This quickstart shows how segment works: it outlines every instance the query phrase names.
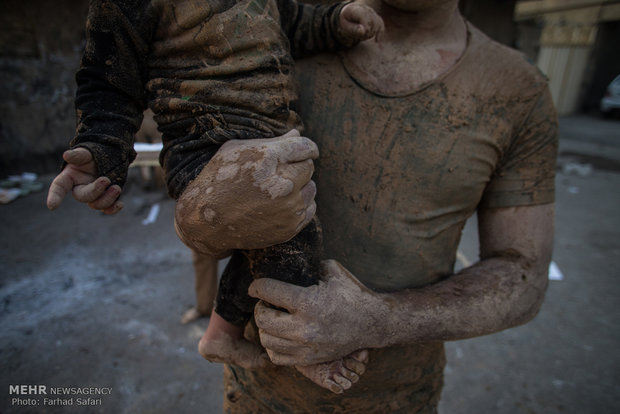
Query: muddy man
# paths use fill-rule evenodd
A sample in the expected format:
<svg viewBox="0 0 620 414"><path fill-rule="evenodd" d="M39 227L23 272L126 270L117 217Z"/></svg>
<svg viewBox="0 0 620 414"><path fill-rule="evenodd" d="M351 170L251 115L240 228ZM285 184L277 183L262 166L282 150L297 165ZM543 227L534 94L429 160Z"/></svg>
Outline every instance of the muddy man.
<svg viewBox="0 0 620 414"><path fill-rule="evenodd" d="M443 341L467 338L500 331L529 321L537 314L544 297L553 236L555 158L557 149L557 120L545 77L519 53L491 40L460 16L457 0L364 0L384 19L385 33L375 42L363 42L343 52L318 55L298 62L299 110L305 125L304 133L322 149L313 179L318 189L315 202L309 171L300 166L317 155L304 138L291 137L266 141L254 158L241 156L258 152L251 140L225 144L185 191L204 194L197 203L178 203L177 217L208 216L200 225L178 222L181 231L201 235L191 242L218 256L235 249L250 249L287 241L299 231L316 205L321 219L325 251L320 284L303 288L264 277L251 283L249 293L262 301L255 307L255 324L248 327L245 335L259 339L274 364L255 370L227 364L225 372L226 396L224 403L226 413L298 413L302 412L375 413L436 413L445 362ZM291 367L337 360L359 349L370 350L365 374L345 393L339 396L314 385ZM455 274L453 269L461 231L467 219L476 212L478 217L481 261ZM256 174L243 172L249 162ZM307 156L291 160L291 152ZM239 238L239 229L249 230Z"/></svg>

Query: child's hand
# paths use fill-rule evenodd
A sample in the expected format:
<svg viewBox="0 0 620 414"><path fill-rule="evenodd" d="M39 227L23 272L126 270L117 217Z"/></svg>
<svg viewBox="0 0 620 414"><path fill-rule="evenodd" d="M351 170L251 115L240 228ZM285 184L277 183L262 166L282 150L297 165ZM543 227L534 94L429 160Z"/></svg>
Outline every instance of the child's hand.
<svg viewBox="0 0 620 414"><path fill-rule="evenodd" d="M348 4L342 8L339 18L339 32L341 36L345 38L347 44L354 45L361 41L376 37L384 31L384 24L382 19L371 7L358 3L354 2Z"/></svg>
<svg viewBox="0 0 620 414"><path fill-rule="evenodd" d="M96 177L96 168L91 152L84 148L77 148L64 152L63 157L67 164L63 170L53 181L48 192L47 205L50 210L56 209L68 193L72 192L75 199L88 205L91 209L99 210L106 214L113 214L119 211L124 205L118 200L122 189L117 185L110 186L111 182L107 177Z"/></svg>

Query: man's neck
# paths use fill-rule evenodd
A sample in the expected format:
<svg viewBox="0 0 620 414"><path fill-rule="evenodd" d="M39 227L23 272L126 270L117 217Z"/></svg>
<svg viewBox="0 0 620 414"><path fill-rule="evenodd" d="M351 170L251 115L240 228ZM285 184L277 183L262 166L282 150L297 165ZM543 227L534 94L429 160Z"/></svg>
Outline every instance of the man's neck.
<svg viewBox="0 0 620 414"><path fill-rule="evenodd" d="M362 0L367 4L375 9L380 16L384 19L386 40L396 39L400 42L409 42L413 41L417 44L436 44L449 43L461 37L463 33L463 19L458 10L458 2L445 2L416 11L405 11L394 7L380 0Z"/></svg>
<svg viewBox="0 0 620 414"><path fill-rule="evenodd" d="M345 64L354 77L364 84L376 91L389 95L396 95L410 93L425 83L434 80L449 70L458 60L465 50L467 41L467 30L464 20L458 10L458 2L445 2L417 11L405 11L393 7L379 0L363 0L383 17L385 25L385 32L377 41L371 40L361 43L356 47L344 52Z"/></svg>

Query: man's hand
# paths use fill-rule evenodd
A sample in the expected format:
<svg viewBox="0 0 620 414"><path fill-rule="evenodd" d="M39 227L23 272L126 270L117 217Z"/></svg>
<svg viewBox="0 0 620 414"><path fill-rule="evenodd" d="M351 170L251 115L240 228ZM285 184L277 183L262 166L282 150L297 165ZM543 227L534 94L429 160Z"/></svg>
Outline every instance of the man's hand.
<svg viewBox="0 0 620 414"><path fill-rule="evenodd" d="M371 7L358 3L353 2L346 5L342 8L339 17L339 34L344 38L346 45L354 45L361 41L379 36L385 30L383 20Z"/></svg>
<svg viewBox="0 0 620 414"><path fill-rule="evenodd" d="M250 284L249 295L261 299L255 309L255 318L261 341L273 363L279 365L309 365L338 359L358 349L382 346L381 337L385 335L381 331L382 321L390 310L390 306L381 295L372 292L335 260L322 261L322 281L318 284L306 288L266 278L257 279ZM265 303L286 309L289 313L271 307Z"/></svg>
<svg viewBox="0 0 620 414"><path fill-rule="evenodd" d="M283 136L269 139L232 140L225 143L201 172L186 188L178 201L175 213L175 223L177 232L182 241L197 252L223 258L231 249L257 249L284 242L295 236L314 216L316 209L314 198L317 186L310 180L314 170L313 159L318 158L318 149L312 141L299 135L299 131L293 130Z"/></svg>
<svg viewBox="0 0 620 414"><path fill-rule="evenodd" d="M96 177L96 167L91 153L86 148L77 148L64 152L63 157L67 164L63 170L53 181L48 192L47 205L50 210L56 209L61 203L68 193L72 192L75 199L86 204L92 209L99 210L106 214L114 214L121 210L123 205L118 199L122 189L117 185L112 185L107 177Z"/></svg>

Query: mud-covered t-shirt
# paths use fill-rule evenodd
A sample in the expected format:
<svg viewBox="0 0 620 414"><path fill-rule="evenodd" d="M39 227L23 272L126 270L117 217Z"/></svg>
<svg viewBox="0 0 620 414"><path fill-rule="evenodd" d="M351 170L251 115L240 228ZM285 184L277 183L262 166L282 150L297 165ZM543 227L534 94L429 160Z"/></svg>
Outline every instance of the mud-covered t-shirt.
<svg viewBox="0 0 620 414"><path fill-rule="evenodd" d="M314 86L302 90L300 97L302 115L306 124L306 135L317 142L320 152L315 177L318 189L317 204L323 227L326 257L338 260L369 287L383 292L423 286L453 274L456 251L465 221L480 207L491 208L551 203L554 199L555 161L558 141L556 116L545 78L522 54L492 41L476 29L470 27L467 50L454 67L438 79L402 96L384 96L366 85L343 56L325 55L301 64L301 84Z"/></svg>
<svg viewBox="0 0 620 414"><path fill-rule="evenodd" d="M301 128L301 121L295 107L297 96L292 73L294 56L339 49L345 45L338 32L338 16L343 4L327 6L309 6L289 0L101 0L91 2L87 23L87 43L77 75L78 89L76 98L77 130L71 145L86 147L93 153L99 174L108 176L115 184L124 184L129 163L134 159L133 138L147 103L153 110L163 136L164 146L160 159L166 173L169 192L176 199L222 144L228 139L266 138L282 135L292 128Z"/></svg>

